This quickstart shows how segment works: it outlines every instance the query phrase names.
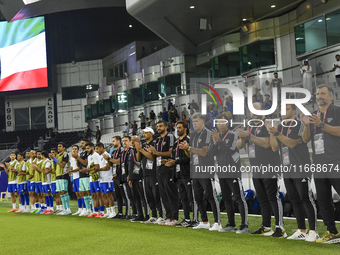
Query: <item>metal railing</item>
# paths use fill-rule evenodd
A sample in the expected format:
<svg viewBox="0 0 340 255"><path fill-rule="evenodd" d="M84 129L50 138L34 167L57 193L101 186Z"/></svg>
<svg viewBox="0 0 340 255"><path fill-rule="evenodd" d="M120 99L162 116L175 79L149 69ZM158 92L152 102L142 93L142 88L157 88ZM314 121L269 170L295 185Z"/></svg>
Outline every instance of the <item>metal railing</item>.
<svg viewBox="0 0 340 255"><path fill-rule="evenodd" d="M11 148L18 143L14 143L12 142L10 143L0 143L0 150L7 150Z"/></svg>

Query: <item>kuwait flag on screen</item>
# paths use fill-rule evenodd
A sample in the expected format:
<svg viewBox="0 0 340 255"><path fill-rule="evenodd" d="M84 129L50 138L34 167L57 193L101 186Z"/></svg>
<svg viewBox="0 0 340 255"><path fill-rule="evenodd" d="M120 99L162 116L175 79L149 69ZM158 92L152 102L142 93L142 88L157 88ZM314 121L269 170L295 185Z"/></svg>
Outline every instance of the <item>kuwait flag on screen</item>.
<svg viewBox="0 0 340 255"><path fill-rule="evenodd" d="M47 73L46 45L45 34L45 28L44 17L39 17L35 18L15 21L10 23L6 22L0 22L0 61L1 65L0 72L0 92L47 87L48 86Z"/></svg>

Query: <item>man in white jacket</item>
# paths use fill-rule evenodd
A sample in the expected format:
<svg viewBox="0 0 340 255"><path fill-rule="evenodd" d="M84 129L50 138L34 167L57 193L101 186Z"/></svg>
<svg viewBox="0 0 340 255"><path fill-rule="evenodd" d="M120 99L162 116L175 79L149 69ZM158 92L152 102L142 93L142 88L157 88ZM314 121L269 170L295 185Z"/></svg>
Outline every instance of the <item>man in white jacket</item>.
<svg viewBox="0 0 340 255"><path fill-rule="evenodd" d="M302 76L302 82L303 88L304 88L312 92L312 68L307 60L304 61L304 66L300 69Z"/></svg>

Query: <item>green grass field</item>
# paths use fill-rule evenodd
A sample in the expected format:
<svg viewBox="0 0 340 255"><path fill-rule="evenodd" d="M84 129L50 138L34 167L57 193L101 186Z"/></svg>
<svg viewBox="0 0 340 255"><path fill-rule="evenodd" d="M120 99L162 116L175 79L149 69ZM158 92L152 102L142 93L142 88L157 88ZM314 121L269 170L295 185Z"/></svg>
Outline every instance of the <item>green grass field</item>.
<svg viewBox="0 0 340 255"><path fill-rule="evenodd" d="M245 234L211 232L207 230L197 230L149 224L133 223L129 221L108 219L88 218L76 216L65 216L47 215L7 213L11 208L11 201L2 201L0 205L0 254L109 254L301 254L340 254L340 245L310 243L303 241L297 241ZM255 231L261 224L261 217L249 217L250 231ZM296 222L292 220L285 220L285 228L288 234L292 234L296 228ZM318 222L319 231L320 235L326 231L322 222ZM223 225L227 224L227 215L221 215ZM73 213L77 210L75 201L71 201ZM210 223L213 223L213 216L209 214ZM240 224L240 217L236 216L237 224Z"/></svg>

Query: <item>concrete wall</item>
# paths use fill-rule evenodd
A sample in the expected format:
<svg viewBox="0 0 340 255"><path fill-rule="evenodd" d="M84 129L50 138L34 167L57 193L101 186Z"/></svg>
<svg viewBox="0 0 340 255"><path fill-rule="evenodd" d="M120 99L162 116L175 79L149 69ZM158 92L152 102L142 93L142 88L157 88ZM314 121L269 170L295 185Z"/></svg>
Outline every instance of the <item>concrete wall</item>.
<svg viewBox="0 0 340 255"><path fill-rule="evenodd" d="M102 64L102 60L94 60L90 61L79 62L75 64L70 63L62 64L57 66L57 74L58 86L57 101L58 123L58 128L59 132L75 130L83 130L87 125L85 118L84 107L87 103L86 98L70 100L62 100L62 88L67 87L78 86L83 85L98 84L102 87L103 69Z"/></svg>

